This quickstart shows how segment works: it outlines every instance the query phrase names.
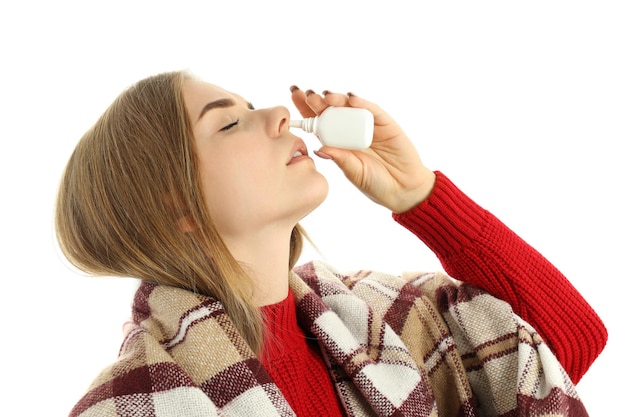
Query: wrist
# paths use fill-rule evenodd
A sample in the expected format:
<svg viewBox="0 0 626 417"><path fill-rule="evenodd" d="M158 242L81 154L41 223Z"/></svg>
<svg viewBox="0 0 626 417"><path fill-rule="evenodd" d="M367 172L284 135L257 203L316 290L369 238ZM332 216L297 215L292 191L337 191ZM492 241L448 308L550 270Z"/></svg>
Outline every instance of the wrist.
<svg viewBox="0 0 626 417"><path fill-rule="evenodd" d="M426 170L418 176L420 178L420 182L418 186L402 193L392 207L389 207L393 213L400 214L408 211L419 205L429 197L435 185L436 180L436 176L434 172L430 170Z"/></svg>

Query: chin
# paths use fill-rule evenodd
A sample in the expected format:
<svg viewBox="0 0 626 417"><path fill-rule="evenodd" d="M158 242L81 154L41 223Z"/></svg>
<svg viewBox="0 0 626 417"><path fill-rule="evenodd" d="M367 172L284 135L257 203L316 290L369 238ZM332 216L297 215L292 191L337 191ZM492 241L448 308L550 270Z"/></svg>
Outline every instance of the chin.
<svg viewBox="0 0 626 417"><path fill-rule="evenodd" d="M319 176L320 178L319 182L318 187L316 190L315 197L313 197L313 199L317 198L318 200L317 205L316 203L315 207L319 206L322 202L324 202L328 195L329 191L329 186L328 182L324 176L320 174Z"/></svg>
<svg viewBox="0 0 626 417"><path fill-rule="evenodd" d="M321 174L320 176L321 180L314 186L307 187L308 191L307 195L302 197L302 203L306 202L305 214L301 217L304 217L313 211L323 203L327 198L329 189L327 180Z"/></svg>

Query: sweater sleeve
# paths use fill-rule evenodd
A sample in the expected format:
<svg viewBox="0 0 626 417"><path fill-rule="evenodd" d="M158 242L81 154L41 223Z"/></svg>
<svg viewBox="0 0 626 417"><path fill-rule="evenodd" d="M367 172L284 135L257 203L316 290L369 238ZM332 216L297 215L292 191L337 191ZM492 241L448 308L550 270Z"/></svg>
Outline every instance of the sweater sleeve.
<svg viewBox="0 0 626 417"><path fill-rule="evenodd" d="M532 325L542 336L567 372L574 383L578 382L604 348L608 337L606 328L596 313L569 281L546 259L490 213L482 208L462 192L442 172L436 172L437 177L434 188L427 200L408 212L393 215L394 219L421 239L437 256L448 274L453 277L476 286L509 303L517 314Z"/></svg>

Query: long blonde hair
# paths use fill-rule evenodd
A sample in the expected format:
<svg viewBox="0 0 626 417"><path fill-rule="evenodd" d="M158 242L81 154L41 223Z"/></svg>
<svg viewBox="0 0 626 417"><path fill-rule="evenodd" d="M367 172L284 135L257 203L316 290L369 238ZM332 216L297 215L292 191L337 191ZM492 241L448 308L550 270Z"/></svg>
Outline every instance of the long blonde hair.
<svg viewBox="0 0 626 417"><path fill-rule="evenodd" d="M80 140L68 162L59 187L55 219L56 233L60 248L69 261L80 270L96 276L133 277L188 289L220 300L237 328L255 352L260 352L263 338L263 322L259 309L252 304L253 282L230 253L215 228L202 196L196 158L193 151L193 135L182 93L183 82L191 76L185 72L171 72L153 76L138 82L120 94L95 124ZM298 224L292 231L290 265L291 269L301 254L304 233ZM183 233L179 224L182 218L195 224L194 232Z"/></svg>

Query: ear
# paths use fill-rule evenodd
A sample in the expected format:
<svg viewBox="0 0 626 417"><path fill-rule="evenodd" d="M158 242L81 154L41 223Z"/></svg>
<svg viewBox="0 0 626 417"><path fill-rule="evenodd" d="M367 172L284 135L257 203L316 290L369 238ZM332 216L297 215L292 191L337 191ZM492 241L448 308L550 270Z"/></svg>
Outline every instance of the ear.
<svg viewBox="0 0 626 417"><path fill-rule="evenodd" d="M179 229L182 233L190 233L196 230L197 226L193 220L190 216L183 216L177 220L177 225Z"/></svg>
<svg viewBox="0 0 626 417"><path fill-rule="evenodd" d="M167 209L173 216L177 216L177 209L180 210L183 200L179 193L175 192L169 192L164 194L163 195L163 201ZM191 233L197 229L197 225L193 220L190 215L184 215L176 220L177 228L183 233Z"/></svg>

